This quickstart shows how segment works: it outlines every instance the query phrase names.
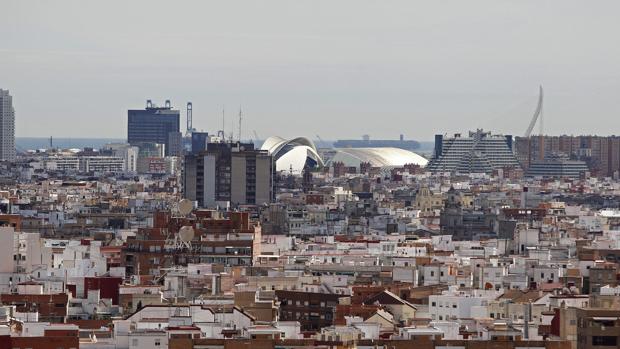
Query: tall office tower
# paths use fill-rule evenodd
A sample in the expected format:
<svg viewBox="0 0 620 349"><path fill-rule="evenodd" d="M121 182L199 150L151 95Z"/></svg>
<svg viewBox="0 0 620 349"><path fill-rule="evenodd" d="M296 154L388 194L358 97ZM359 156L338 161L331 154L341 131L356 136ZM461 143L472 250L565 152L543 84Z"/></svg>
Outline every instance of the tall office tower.
<svg viewBox="0 0 620 349"><path fill-rule="evenodd" d="M0 161L14 161L16 157L15 144L15 114L12 103L12 97L9 93L9 91L0 89Z"/></svg>
<svg viewBox="0 0 620 349"><path fill-rule="evenodd" d="M191 135L191 152L194 153L198 153L203 151L206 150L206 146L208 142L209 136L207 132L192 132Z"/></svg>
<svg viewBox="0 0 620 349"><path fill-rule="evenodd" d="M206 151L185 156L184 181L184 195L187 199L198 202L198 206L211 208L228 203L234 206L238 205L253 204L258 205L271 202L274 194L273 187L273 182L275 175L275 168L272 157L267 151L255 150L252 143L208 143Z"/></svg>
<svg viewBox="0 0 620 349"><path fill-rule="evenodd" d="M145 110L128 110L128 144L139 146L143 143L157 143L165 145L165 155L168 156L178 155L179 150L178 139L180 131L180 111L172 109L169 100L166 100L164 107L158 107L148 100Z"/></svg>
<svg viewBox="0 0 620 349"><path fill-rule="evenodd" d="M463 136L455 133L454 137L448 138L441 135L436 135L435 140L435 152L433 158L426 167L431 171L436 172L479 173L490 173L496 169L504 168L519 167L519 164L513 152L512 146L513 146L512 136L506 135L494 135L480 129L474 132L470 131L468 136Z"/></svg>

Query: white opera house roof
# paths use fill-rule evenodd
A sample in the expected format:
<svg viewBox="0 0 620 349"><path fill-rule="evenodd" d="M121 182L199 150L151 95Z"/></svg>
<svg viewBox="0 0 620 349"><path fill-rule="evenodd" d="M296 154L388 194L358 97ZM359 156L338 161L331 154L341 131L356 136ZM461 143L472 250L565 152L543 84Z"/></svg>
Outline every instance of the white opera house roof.
<svg viewBox="0 0 620 349"><path fill-rule="evenodd" d="M408 164L413 164L425 167L429 163L427 159L413 152L399 148L387 147L377 147L373 148L337 148L335 154L329 163L340 162L344 163L348 167L359 167L361 163L370 163L372 167L379 167L383 168L390 167L399 167Z"/></svg>
<svg viewBox="0 0 620 349"><path fill-rule="evenodd" d="M306 165L312 168L325 166L320 156L314 143L310 140L304 137L300 137L288 140L275 136L271 136L261 145L261 150L266 150L272 155L276 163L276 171L290 171L294 174L301 174Z"/></svg>

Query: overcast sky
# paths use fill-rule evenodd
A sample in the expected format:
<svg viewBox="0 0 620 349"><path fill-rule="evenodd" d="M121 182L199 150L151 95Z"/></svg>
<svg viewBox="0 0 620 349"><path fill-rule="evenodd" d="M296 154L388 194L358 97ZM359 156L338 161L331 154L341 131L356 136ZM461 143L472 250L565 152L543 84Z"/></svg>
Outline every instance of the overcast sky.
<svg viewBox="0 0 620 349"><path fill-rule="evenodd" d="M194 102L194 128L210 131L221 129L221 107L226 106L228 131L236 124L239 105L244 109L243 138L249 138L254 129L262 139L270 135L320 137L324 139L358 138L367 133L373 138L397 138L400 133L411 139L432 140L434 133L453 133L481 127L501 133L523 134L535 108L539 83L545 88L544 125L547 134L620 134L620 1L469 0L441 1L290 0L276 1L46 1L0 0L0 88L9 89L13 96L18 136L126 137L127 109L143 107L147 98L161 104L167 99L182 110L184 128L185 102Z"/></svg>

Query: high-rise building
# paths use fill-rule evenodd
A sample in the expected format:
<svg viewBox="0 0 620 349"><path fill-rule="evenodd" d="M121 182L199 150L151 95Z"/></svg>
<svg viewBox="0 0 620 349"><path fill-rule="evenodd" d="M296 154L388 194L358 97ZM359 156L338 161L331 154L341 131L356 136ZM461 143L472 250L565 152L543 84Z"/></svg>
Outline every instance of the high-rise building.
<svg viewBox="0 0 620 349"><path fill-rule="evenodd" d="M585 161L593 175L600 177L620 177L620 136L592 136L588 135L576 136L570 136L566 135L558 136L537 136L527 137L516 137L516 150L518 158L524 168L530 167L533 163L537 163L558 155L566 156L572 160L580 160Z"/></svg>
<svg viewBox="0 0 620 349"><path fill-rule="evenodd" d="M14 161L16 156L15 145L15 114L12 103L12 97L9 93L9 91L0 89L0 161Z"/></svg>
<svg viewBox="0 0 620 349"><path fill-rule="evenodd" d="M109 155L122 158L125 160L125 165L124 167L125 171L134 173L137 172L139 148L128 144L120 143L111 143L103 146L103 151L105 155Z"/></svg>
<svg viewBox="0 0 620 349"><path fill-rule="evenodd" d="M552 158L548 158L544 160L538 160L531 162L529 167L527 170L526 175L530 177L540 177L555 178L559 177L574 178L579 178L589 171L587 164L583 161L577 160L571 160L559 157Z"/></svg>
<svg viewBox="0 0 620 349"><path fill-rule="evenodd" d="M198 207L214 207L219 204L229 203L233 205L255 204L259 205L272 201L274 193L273 184L275 168L272 157L267 151L254 149L253 143L225 143L209 143L206 150L202 152L185 156L184 175L184 195L187 199L198 202Z"/></svg>
<svg viewBox="0 0 620 349"><path fill-rule="evenodd" d="M194 153L198 153L202 151L206 150L206 146L208 142L209 136L207 132L192 132L191 135L191 152Z"/></svg>
<svg viewBox="0 0 620 349"><path fill-rule="evenodd" d="M179 110L173 110L168 99L163 107L158 107L148 100L145 110L128 110L128 142L132 145L140 146L143 143L156 143L165 145L165 156L177 155L180 150L180 144L179 140L180 134L180 114Z"/></svg>
<svg viewBox="0 0 620 349"><path fill-rule="evenodd" d="M493 170L505 168L520 167L512 148L513 145L512 136L508 135L494 135L480 129L474 132L470 131L468 136L464 136L457 134L450 138L439 135L435 135L435 151L432 159L427 166L430 171L437 172L478 173L491 173Z"/></svg>

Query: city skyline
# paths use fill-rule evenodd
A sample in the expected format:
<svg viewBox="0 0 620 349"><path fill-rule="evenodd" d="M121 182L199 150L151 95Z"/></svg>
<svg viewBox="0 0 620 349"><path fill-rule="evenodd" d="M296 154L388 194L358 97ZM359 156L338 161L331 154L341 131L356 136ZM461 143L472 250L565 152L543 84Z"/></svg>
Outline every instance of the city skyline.
<svg viewBox="0 0 620 349"><path fill-rule="evenodd" d="M239 106L244 110L243 138L251 138L254 130L264 139L276 133L285 137L320 135L324 139L372 137L395 139L402 133L408 139L430 141L436 132L462 132L480 127L504 134L522 135L535 108L538 84L546 86L545 125L548 134L615 134L608 126L620 111L614 92L620 85L620 76L615 73L620 52L604 38L620 28L614 16L620 4L600 1L594 6L573 2L521 2L485 2L451 3L449 7L427 2L399 2L398 11L368 2L272 2L261 4L187 2L171 9L158 2L124 4L123 12L107 6L64 1L30 7L28 2L8 1L4 6L11 15L0 21L0 29L8 34L0 50L0 85L14 95L17 137L121 137L126 133L125 116L128 109L140 108L148 98L161 103L168 98L180 110L188 100L194 102L194 125L198 130L215 131L221 128L222 107L226 107L227 129L236 128ZM115 26L109 26L108 18L115 18ZM554 17L553 26L546 19Z"/></svg>
<svg viewBox="0 0 620 349"><path fill-rule="evenodd" d="M620 49L611 39L620 28L618 1L534 0L397 0L384 3L370 0L162 1L2 0L0 7L0 258L0 348L73 349L321 349L488 348L591 349L620 347L620 133L617 128Z"/></svg>

